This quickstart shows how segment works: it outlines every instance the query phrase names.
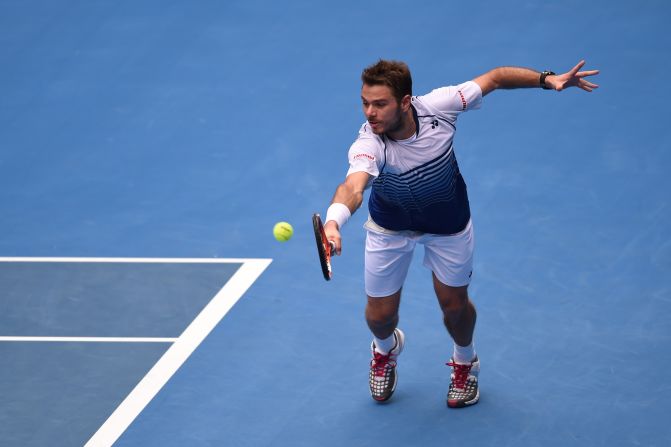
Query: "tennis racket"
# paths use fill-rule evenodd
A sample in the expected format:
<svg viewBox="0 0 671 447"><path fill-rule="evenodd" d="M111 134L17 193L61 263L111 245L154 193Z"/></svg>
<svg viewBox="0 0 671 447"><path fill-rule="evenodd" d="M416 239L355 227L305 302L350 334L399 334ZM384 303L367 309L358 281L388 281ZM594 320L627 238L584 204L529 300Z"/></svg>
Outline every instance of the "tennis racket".
<svg viewBox="0 0 671 447"><path fill-rule="evenodd" d="M324 279L328 281L332 278L331 255L335 250L335 246L333 242L327 240L320 214L314 213L312 217L314 231L318 254Z"/></svg>

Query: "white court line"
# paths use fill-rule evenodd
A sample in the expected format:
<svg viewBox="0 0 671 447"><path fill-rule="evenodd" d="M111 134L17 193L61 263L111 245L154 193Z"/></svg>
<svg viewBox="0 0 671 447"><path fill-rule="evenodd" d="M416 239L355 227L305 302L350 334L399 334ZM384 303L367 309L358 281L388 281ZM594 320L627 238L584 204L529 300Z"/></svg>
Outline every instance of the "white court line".
<svg viewBox="0 0 671 447"><path fill-rule="evenodd" d="M170 343L175 342L179 338L143 337L52 337L30 336L0 336L0 342L12 341L15 342L96 342L96 343L100 342L104 343L108 342L119 343Z"/></svg>
<svg viewBox="0 0 671 447"><path fill-rule="evenodd" d="M118 258L100 257L96 258L74 257L0 257L0 262L60 262L83 263L245 263L249 261L265 261L262 259L238 258L224 258L220 259L216 258L124 258L122 257ZM267 260L269 264L271 260Z"/></svg>
<svg viewBox="0 0 671 447"><path fill-rule="evenodd" d="M244 262L237 271L172 345L92 437L91 437L84 447L103 447L112 446L133 421L218 323L271 263L272 259L245 259L238 262ZM147 262L191 262L183 260L163 260L151 259ZM216 262L234 262L230 259L213 261ZM108 262L125 262L116 260ZM64 258L70 262L72 258Z"/></svg>

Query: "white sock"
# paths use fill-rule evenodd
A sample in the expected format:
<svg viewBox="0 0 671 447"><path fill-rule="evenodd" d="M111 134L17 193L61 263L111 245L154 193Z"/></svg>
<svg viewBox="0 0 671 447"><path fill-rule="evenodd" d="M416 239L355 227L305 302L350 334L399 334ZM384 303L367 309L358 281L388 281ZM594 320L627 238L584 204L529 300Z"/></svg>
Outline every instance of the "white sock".
<svg viewBox="0 0 671 447"><path fill-rule="evenodd" d="M467 364L471 362L476 356L474 346L474 342L470 342L472 343L468 346L464 347L458 345L454 342L453 360L457 363L463 364Z"/></svg>
<svg viewBox="0 0 671 447"><path fill-rule="evenodd" d="M389 353L394 347L396 343L395 333L392 333L392 335L385 339L380 339L374 336L375 351L381 354L385 355Z"/></svg>

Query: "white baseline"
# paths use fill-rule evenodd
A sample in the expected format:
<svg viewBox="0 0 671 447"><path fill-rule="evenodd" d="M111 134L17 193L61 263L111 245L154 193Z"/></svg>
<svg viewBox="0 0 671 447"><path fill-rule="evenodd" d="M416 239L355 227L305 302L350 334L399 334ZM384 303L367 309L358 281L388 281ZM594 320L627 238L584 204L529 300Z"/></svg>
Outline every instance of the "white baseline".
<svg viewBox="0 0 671 447"><path fill-rule="evenodd" d="M0 342L10 341L19 342L76 342L80 343L84 342L99 343L171 343L177 341L179 338L153 337L83 337L61 336L57 337L35 336L0 336Z"/></svg>

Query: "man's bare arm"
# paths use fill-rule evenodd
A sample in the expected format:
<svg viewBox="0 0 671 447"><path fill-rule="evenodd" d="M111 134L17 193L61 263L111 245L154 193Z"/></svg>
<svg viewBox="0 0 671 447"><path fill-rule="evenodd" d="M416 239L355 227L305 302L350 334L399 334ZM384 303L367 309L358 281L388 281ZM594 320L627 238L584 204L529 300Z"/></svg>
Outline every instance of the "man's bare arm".
<svg viewBox="0 0 671 447"><path fill-rule="evenodd" d="M483 96L497 89L533 88L541 87L541 73L531 69L519 67L498 67L482 75L475 78L474 81L480 86ZM567 72L559 75L547 75L544 79L546 88L560 91L566 88L574 86L590 92L599 86L588 81L583 78L598 74L600 70L579 71L585 63L584 59Z"/></svg>
<svg viewBox="0 0 671 447"><path fill-rule="evenodd" d="M371 175L366 172L356 172L349 175L342 184L338 185L331 203L342 203L346 205L352 214L360 207L363 201L363 194Z"/></svg>
<svg viewBox="0 0 671 447"><path fill-rule="evenodd" d="M338 186L332 200L332 204L341 204L346 206L351 215L362 205L364 191L370 179L370 174L363 172L356 172L349 175L342 184ZM336 250L336 254L340 254L342 248L340 230L338 223L334 220L326 220L324 227L327 239L334 242Z"/></svg>

